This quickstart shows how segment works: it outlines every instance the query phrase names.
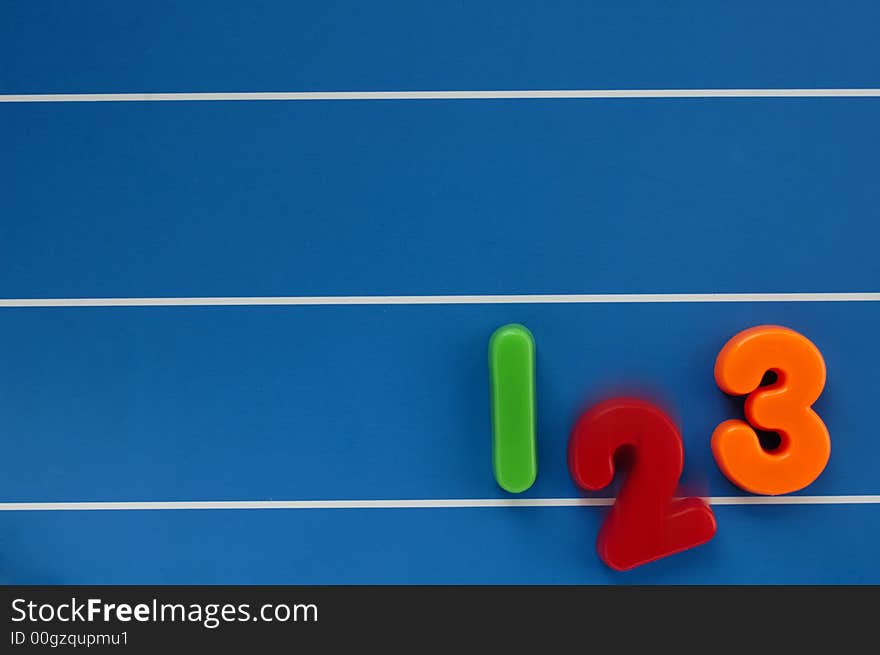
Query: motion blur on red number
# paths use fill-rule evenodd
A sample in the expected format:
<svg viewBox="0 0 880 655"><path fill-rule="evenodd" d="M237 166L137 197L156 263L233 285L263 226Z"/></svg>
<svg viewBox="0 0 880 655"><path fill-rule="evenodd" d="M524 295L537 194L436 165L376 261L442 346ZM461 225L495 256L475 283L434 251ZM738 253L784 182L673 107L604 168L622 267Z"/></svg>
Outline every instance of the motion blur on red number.
<svg viewBox="0 0 880 655"><path fill-rule="evenodd" d="M633 466L599 534L597 548L601 559L613 569L626 570L707 542L716 532L715 517L710 507L699 498L672 499L683 468L684 454L680 433L672 420L659 408L645 401L632 398L616 398L599 403L582 415L575 426L569 445L569 469L576 483L585 490L598 490L610 485L615 475L615 456L627 447L634 457Z"/></svg>

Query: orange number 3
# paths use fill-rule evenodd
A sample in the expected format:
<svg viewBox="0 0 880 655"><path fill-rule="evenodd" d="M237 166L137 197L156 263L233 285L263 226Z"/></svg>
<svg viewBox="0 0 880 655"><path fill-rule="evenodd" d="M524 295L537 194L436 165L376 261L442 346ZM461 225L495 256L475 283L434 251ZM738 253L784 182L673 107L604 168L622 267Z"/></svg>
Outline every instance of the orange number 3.
<svg viewBox="0 0 880 655"><path fill-rule="evenodd" d="M746 395L745 414L748 421L730 420L721 423L713 432L711 446L717 464L727 478L742 489L757 494L776 495L797 491L812 483L824 469L830 456L830 437L825 424L811 408L823 390L826 377L825 363L819 349L804 336L785 327L766 325L751 328L737 334L720 350L715 367L715 376L718 386L726 393L739 396ZM781 440L778 448L768 451L762 447L754 428L777 432ZM766 371L773 371L778 379L770 385L760 386Z"/></svg>

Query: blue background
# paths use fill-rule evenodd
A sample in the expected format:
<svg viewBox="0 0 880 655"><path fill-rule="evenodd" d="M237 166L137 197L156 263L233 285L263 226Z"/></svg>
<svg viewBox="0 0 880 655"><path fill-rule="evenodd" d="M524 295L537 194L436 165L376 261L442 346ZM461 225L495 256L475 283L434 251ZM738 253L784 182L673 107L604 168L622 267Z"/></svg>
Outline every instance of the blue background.
<svg viewBox="0 0 880 655"><path fill-rule="evenodd" d="M878 282L880 99L588 100L1 104L0 113L0 298L404 294L876 291ZM711 378L715 354L732 334L757 323L782 323L803 332L822 349L830 375L817 407L833 435L832 461L806 494L879 494L880 451L873 414L878 394L878 303L693 304L0 309L0 497L7 502L504 497L491 476L486 344L495 326L517 320L533 330L538 348L539 478L526 497L578 496L564 464L570 426L590 400L635 390L661 401L680 423L686 448L685 487L716 496L741 494L717 470L708 445L715 424L741 414L741 403L721 395ZM0 93L611 88L878 87L877 3L566 2L376 3L14 3L0 8ZM613 573L600 563L592 546L605 510L596 508L91 512L0 512L0 581L10 583L472 583L879 582L880 505L715 507L720 532L710 544L627 573Z"/></svg>

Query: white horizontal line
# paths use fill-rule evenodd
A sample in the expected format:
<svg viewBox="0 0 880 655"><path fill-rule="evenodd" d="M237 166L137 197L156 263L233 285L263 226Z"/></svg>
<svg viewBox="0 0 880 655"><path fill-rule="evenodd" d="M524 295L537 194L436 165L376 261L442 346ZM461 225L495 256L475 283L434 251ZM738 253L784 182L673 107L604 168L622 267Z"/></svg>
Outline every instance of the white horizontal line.
<svg viewBox="0 0 880 655"><path fill-rule="evenodd" d="M852 293L679 293L657 294L519 294L463 295L327 296L186 297L130 298L22 298L0 299L0 308L98 307L243 306L373 305L457 305L480 304L584 304L629 303L689 303L750 302L880 302L880 292L856 292Z"/></svg>
<svg viewBox="0 0 880 655"><path fill-rule="evenodd" d="M608 506L613 504L614 498L484 498L480 499L416 499L362 500L214 501L103 502L12 502L0 503L0 511L96 511L119 510L216 510L257 509L422 509L455 508L582 507ZM733 496L709 497L705 499L712 505L829 505L852 504L880 504L880 495L831 495L825 496Z"/></svg>
<svg viewBox="0 0 880 655"><path fill-rule="evenodd" d="M808 89L645 89L591 90L456 90L434 91L365 91L247 92L165 93L57 93L35 94L0 94L0 102L15 103L83 102L156 102L179 101L317 101L364 100L475 100L506 99L644 99L667 98L807 98L880 97L880 88L812 88Z"/></svg>

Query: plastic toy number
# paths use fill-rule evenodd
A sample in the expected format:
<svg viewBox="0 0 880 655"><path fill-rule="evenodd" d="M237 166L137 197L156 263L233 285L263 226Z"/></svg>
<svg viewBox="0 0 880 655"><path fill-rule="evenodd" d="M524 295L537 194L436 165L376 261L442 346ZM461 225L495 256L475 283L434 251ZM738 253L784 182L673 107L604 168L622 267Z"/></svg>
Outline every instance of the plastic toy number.
<svg viewBox="0 0 880 655"><path fill-rule="evenodd" d="M744 330L728 341L717 356L714 373L718 386L729 395L746 396L744 411L747 420L726 420L716 427L711 438L712 453L721 471L732 482L750 493L773 495L794 492L812 483L826 467L831 449L828 429L812 407L825 387L826 371L822 354L810 340L787 327L764 325ZM716 534L716 522L712 509L701 498L676 498L675 493L683 468L684 454L681 436L674 422L657 406L636 398L614 398L594 405L579 418L569 440L568 465L572 478L583 490L598 491L612 484L619 463L618 455L632 455L632 464L596 541L600 558L613 569L626 570L705 543ZM529 488L536 478L535 345L531 333L519 324L501 326L490 339L489 360L492 395L493 459L496 481L506 490L515 494ZM756 430L776 432L780 437L778 448L764 448ZM775 373L776 379L763 384L767 372Z"/></svg>
<svg viewBox="0 0 880 655"><path fill-rule="evenodd" d="M821 418L810 408L824 389L826 373L823 357L814 344L801 334L781 326L757 326L739 333L726 344L718 355L715 367L715 376L718 386L726 393L739 396L746 395L745 414L748 421L730 420L721 423L713 432L711 443L713 454L720 469L734 484L752 493L772 495L790 493L804 488L816 479L826 466L830 455L830 440L828 431ZM762 447L754 428L777 432L781 440L779 447L769 452ZM760 386L766 371L775 371L778 380L767 386Z"/></svg>
<svg viewBox="0 0 880 655"><path fill-rule="evenodd" d="M625 570L704 543L712 538L716 530L716 522L711 508L699 498L673 499L683 465L683 448L680 434L671 419L657 407L644 401L623 398L605 401L588 410L577 422L569 443L569 468L576 483L586 490L600 490L611 483L615 473L614 455L622 448L629 447L635 456L633 466L598 537L597 548L602 561L616 570Z"/></svg>

